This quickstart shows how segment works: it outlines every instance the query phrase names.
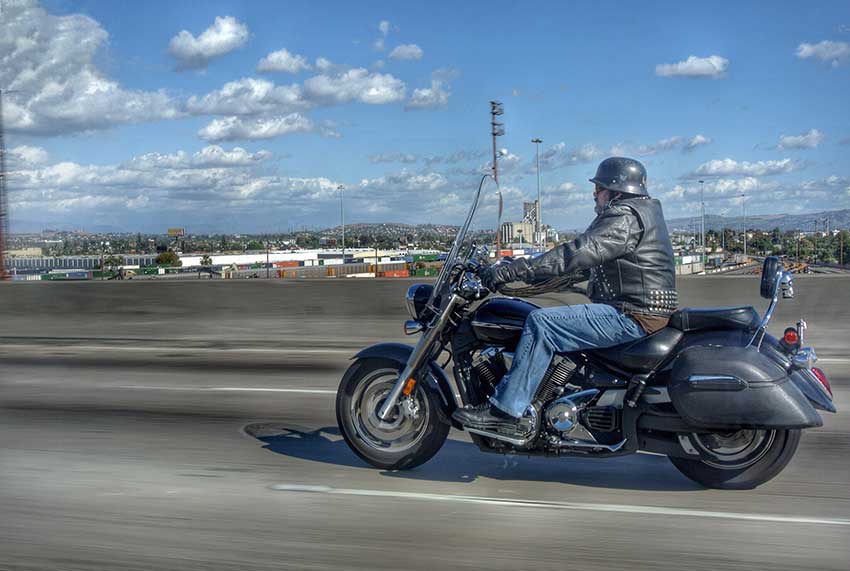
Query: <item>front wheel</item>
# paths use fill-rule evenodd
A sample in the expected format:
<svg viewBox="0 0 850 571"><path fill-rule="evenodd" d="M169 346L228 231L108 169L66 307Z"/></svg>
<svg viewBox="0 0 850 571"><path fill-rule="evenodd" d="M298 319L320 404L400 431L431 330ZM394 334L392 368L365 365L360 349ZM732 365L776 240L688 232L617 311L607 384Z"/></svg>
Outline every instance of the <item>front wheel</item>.
<svg viewBox="0 0 850 571"><path fill-rule="evenodd" d="M792 459L800 440L800 429L760 430L756 428L722 433L696 433L679 435L680 444L685 451L700 458L690 459L670 456L670 460L679 471L692 480L709 488L728 489L752 489L768 481L780 473Z"/></svg>
<svg viewBox="0 0 850 571"><path fill-rule="evenodd" d="M385 359L364 359L354 363L345 374L338 389L336 404L337 422L345 441L358 456L375 467L388 470L401 470L414 468L430 459L443 446L451 426L438 396L422 382L418 383L410 396L401 396L388 421L381 421L377 416L377 412L395 384L401 369L396 362Z"/></svg>

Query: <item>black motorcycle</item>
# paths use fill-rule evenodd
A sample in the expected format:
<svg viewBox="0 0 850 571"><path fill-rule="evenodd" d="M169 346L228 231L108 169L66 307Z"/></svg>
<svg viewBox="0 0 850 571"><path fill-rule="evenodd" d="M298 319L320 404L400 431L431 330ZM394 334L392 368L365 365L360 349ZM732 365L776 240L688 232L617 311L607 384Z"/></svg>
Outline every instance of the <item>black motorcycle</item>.
<svg viewBox="0 0 850 571"><path fill-rule="evenodd" d="M823 371L813 366L817 358L813 349L803 347L806 324L801 320L778 340L765 331L780 297L793 297L793 280L774 256L764 260L760 294L771 301L762 318L753 307L684 308L674 312L667 327L640 340L609 348L555 356L518 432L505 433L466 428L481 451L506 454L607 457L643 452L666 455L685 476L709 488L751 489L773 478L789 463L799 443L801 429L823 425L818 410L835 412L830 385ZM360 350L341 381L336 400L337 422L350 449L372 466L389 470L411 469L427 461L443 446L451 427L465 429L450 418L456 408L480 403L489 396L508 370L527 315L539 306L513 297L491 297L477 277L489 260L486 248L467 243L466 238L481 197L484 178L435 284L417 284L407 290L407 307L412 319L404 323L406 333L421 335L415 346L387 342ZM570 280L561 280L558 286L570 287ZM444 371L451 361L453 375Z"/></svg>

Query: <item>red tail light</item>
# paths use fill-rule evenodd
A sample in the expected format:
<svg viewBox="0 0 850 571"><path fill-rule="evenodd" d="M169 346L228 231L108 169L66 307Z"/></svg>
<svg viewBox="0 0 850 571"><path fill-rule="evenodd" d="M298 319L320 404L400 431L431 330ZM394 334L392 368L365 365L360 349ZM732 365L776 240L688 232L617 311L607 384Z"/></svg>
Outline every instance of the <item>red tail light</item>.
<svg viewBox="0 0 850 571"><path fill-rule="evenodd" d="M833 396L833 392L832 392L830 384L824 372L820 368L813 367L811 370L812 372L818 380L824 387L831 396Z"/></svg>
<svg viewBox="0 0 850 571"><path fill-rule="evenodd" d="M784 340L787 344L791 345L795 345L799 342L799 338L797 334L795 330L787 330L784 335Z"/></svg>

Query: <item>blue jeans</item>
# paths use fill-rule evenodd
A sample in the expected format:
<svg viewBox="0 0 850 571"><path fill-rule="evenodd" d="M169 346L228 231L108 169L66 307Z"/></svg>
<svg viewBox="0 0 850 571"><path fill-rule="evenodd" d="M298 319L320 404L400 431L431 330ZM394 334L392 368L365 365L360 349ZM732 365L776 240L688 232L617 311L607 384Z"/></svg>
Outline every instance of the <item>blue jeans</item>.
<svg viewBox="0 0 850 571"><path fill-rule="evenodd" d="M638 339L647 335L637 322L610 306L603 304L587 304L539 309L531 312L526 320L510 371L497 386L494 395L490 397L490 402L505 412L517 418L521 417L531 402L555 353L568 353L586 349L610 347Z"/></svg>

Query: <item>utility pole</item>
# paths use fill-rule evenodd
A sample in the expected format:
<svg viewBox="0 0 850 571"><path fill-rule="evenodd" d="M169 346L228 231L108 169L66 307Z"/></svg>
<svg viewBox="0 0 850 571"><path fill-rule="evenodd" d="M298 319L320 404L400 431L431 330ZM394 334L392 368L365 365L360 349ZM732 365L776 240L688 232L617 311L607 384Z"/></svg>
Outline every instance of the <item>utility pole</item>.
<svg viewBox="0 0 850 571"><path fill-rule="evenodd" d="M266 252L267 256L266 263L266 278L269 279L270 277L270 257L269 252L270 244L267 238L266 243Z"/></svg>
<svg viewBox="0 0 850 571"><path fill-rule="evenodd" d="M6 270L6 264L5 255L8 230L7 191L7 179L6 156L3 115L3 92L0 88L0 281L5 281L9 279L9 275Z"/></svg>
<svg viewBox="0 0 850 571"><path fill-rule="evenodd" d="M535 138L530 141L536 145L536 159L537 181L537 202L535 215L536 221L536 232L539 245L544 246L546 241L544 236L542 234L543 229L542 220L542 208L541 195L540 176L539 153L539 144L543 142L541 138Z"/></svg>
<svg viewBox="0 0 850 571"><path fill-rule="evenodd" d="M498 158L497 142L497 137L505 135L504 125L496 120L497 116L504 114L503 106L501 102L495 101L490 101L491 125L493 160L492 168L494 181L498 190L499 186L497 157ZM500 259L501 243L501 232L499 227L496 227L496 258ZM501 193L499 192L498 226L500 227L503 208Z"/></svg>
<svg viewBox="0 0 850 571"><path fill-rule="evenodd" d="M338 189L340 192L340 210L341 216L342 238L342 258L343 268L345 263L345 230L344 207L344 186L339 184Z"/></svg>
<svg viewBox="0 0 850 571"><path fill-rule="evenodd" d="M743 213L743 240L744 258L748 257L747 256L747 226L746 203L746 196L743 192L741 195L742 199Z"/></svg>
<svg viewBox="0 0 850 571"><path fill-rule="evenodd" d="M703 269L705 269L706 259L706 252L705 229L705 207L703 191L704 184L704 180L699 180L700 188L701 214L701 235L702 251L701 260L703 264Z"/></svg>

